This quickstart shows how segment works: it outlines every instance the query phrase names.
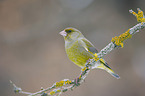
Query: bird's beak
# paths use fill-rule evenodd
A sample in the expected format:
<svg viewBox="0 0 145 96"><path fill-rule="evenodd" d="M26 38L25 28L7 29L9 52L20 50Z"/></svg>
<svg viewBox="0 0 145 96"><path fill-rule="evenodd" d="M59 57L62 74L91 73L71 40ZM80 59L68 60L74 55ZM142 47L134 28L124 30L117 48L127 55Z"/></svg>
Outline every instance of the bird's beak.
<svg viewBox="0 0 145 96"><path fill-rule="evenodd" d="M59 33L59 34L65 37L66 35L67 37L67 32L66 34L65 30L64 30Z"/></svg>

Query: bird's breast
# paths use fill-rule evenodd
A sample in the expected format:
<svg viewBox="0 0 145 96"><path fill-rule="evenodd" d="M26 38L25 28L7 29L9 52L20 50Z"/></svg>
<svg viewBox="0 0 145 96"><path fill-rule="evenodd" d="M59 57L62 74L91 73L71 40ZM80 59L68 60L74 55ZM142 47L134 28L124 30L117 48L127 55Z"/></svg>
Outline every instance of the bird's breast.
<svg viewBox="0 0 145 96"><path fill-rule="evenodd" d="M72 42L69 44L69 48L68 45L65 45L67 55L70 60L80 67L86 66L85 65L86 61L94 56L91 55L93 54L91 54L87 51L86 50L81 44L79 41L74 41L76 42Z"/></svg>

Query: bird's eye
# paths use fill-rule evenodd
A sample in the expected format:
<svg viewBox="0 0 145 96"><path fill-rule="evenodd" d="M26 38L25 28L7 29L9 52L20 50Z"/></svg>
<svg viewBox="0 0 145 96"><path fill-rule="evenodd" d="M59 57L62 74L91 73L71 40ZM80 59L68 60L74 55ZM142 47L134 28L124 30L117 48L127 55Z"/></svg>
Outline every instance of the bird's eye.
<svg viewBox="0 0 145 96"><path fill-rule="evenodd" d="M72 32L72 30L68 30L68 33Z"/></svg>
<svg viewBox="0 0 145 96"><path fill-rule="evenodd" d="M73 31L71 30L66 30L67 33L71 33Z"/></svg>
<svg viewBox="0 0 145 96"><path fill-rule="evenodd" d="M69 33L73 31L72 30L68 30Z"/></svg>

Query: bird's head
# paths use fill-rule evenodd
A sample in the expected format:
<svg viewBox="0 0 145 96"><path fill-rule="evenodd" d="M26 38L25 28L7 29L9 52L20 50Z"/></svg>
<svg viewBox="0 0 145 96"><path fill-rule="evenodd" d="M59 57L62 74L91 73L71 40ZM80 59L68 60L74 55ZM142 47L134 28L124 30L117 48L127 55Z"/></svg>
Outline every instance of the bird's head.
<svg viewBox="0 0 145 96"><path fill-rule="evenodd" d="M78 30L74 28L70 27L69 27L67 28L66 28L62 31L60 33L64 38L64 39L68 41L72 40L76 40L80 37L83 37L82 33Z"/></svg>

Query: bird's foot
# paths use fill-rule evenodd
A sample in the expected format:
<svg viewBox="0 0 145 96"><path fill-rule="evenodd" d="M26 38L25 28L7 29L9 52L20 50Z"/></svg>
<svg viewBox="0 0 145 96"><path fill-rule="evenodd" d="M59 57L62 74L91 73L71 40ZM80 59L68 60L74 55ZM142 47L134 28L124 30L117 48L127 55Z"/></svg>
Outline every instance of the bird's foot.
<svg viewBox="0 0 145 96"><path fill-rule="evenodd" d="M74 81L75 86L79 86L80 85L79 81L80 81L79 77L77 77Z"/></svg>

